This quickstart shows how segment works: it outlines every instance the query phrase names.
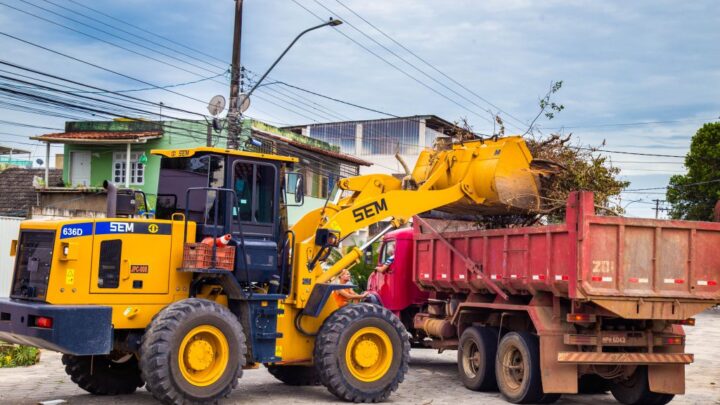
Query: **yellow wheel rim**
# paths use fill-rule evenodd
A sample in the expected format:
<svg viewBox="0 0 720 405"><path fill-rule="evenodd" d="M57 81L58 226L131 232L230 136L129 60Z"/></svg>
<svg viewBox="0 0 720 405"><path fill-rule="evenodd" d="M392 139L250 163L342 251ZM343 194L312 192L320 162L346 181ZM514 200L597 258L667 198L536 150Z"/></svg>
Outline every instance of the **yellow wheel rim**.
<svg viewBox="0 0 720 405"><path fill-rule="evenodd" d="M229 359L229 345L225 336L218 328L208 325L202 325L191 330L185 337L180 345L178 357L179 368L183 376L190 384L203 387L211 385L219 380L226 370Z"/></svg>
<svg viewBox="0 0 720 405"><path fill-rule="evenodd" d="M391 367L393 356L393 348L389 336L382 330L376 327L364 327L355 332L351 337L348 342L345 353L346 364L353 377L363 382L373 382L378 380L384 376Z"/></svg>

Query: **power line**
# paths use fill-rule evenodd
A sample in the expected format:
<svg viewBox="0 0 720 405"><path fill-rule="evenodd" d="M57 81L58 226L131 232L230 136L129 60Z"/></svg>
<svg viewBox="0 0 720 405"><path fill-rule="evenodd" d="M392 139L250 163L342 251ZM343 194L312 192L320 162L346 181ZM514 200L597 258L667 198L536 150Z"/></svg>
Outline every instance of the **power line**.
<svg viewBox="0 0 720 405"><path fill-rule="evenodd" d="M658 187L648 188L632 189L624 190L627 192L647 191L658 190L673 189L678 188L682 188L694 186L707 184L716 183L720 182L720 179L715 179L713 180L705 181L685 184L672 186Z"/></svg>
<svg viewBox="0 0 720 405"><path fill-rule="evenodd" d="M67 8L49 0L42 0L57 7L71 12L76 15L79 15L87 19L97 23L114 29L160 47L177 53L192 59L206 64L215 68L227 70L228 63L223 62L223 67L209 62L205 59L202 59L197 57L162 44L147 38L147 37L135 34L131 32L118 27L118 26L101 21L98 19L73 9ZM124 22L125 25L131 25L125 22Z"/></svg>
<svg viewBox="0 0 720 405"><path fill-rule="evenodd" d="M200 74L193 71L154 57L131 49L103 39L98 37L59 23L18 8L14 7L2 2L0 4L25 14L58 26L101 42L148 59L197 76L203 76ZM151 51L158 52L151 49L130 41L127 41L151 50ZM218 73L204 68L202 69L212 73ZM26 0L20 0L22 1L27 3ZM217 83L224 84L221 81Z"/></svg>
<svg viewBox="0 0 720 405"><path fill-rule="evenodd" d="M428 85L414 76L406 72L405 70L389 61L385 58L359 42L342 31L335 28L335 30L346 38L362 48L363 49L397 70L407 77L456 105L466 110L467 110L491 123L493 122L486 117L476 113L459 103L455 100L440 92L434 88ZM296 4L315 17L322 21L326 21L324 19L307 8L296 0L291 0Z"/></svg>
<svg viewBox="0 0 720 405"><path fill-rule="evenodd" d="M577 149L584 150L595 152L603 152L621 154L631 155L644 156L660 157L677 158L685 158L685 156L677 155L655 154L635 152L619 151L594 148L582 147L573 147Z"/></svg>
<svg viewBox="0 0 720 405"><path fill-rule="evenodd" d="M457 96L481 109L483 111L492 115L491 111L473 101L427 73L408 60L381 43L351 23L345 18L318 1L319 0L313 0L314 2L327 11L341 19L345 23L359 33L391 54L421 74ZM484 114L480 114L462 105L463 108L481 118L491 123L494 121L487 118Z"/></svg>
<svg viewBox="0 0 720 405"><path fill-rule="evenodd" d="M40 126L23 123L13 121L1 120L0 119L0 124L10 125L24 127L40 129L55 130L64 130L60 128L59 128Z"/></svg>
<svg viewBox="0 0 720 405"><path fill-rule="evenodd" d="M10 38L15 40L47 51L84 64L88 65L107 72L150 86L154 88L168 92L206 105L206 101L195 98L154 84L104 67L69 55L32 42L28 41L7 33L0 31L0 35Z"/></svg>
<svg viewBox="0 0 720 405"><path fill-rule="evenodd" d="M393 42L438 73L466 91L497 110L499 112L503 113L522 125L528 125L520 119L505 111L499 107L448 75L401 43L359 14L351 8L339 0L336 0L336 2L387 38Z"/></svg>
<svg viewBox="0 0 720 405"><path fill-rule="evenodd" d="M81 7L92 11L100 15L102 15L113 20L134 28L138 30L149 34L162 39L170 43L177 45L181 47L192 51L204 56L215 60L227 65L227 62L220 59L212 55L188 46L178 42L172 39L150 31L148 30L120 19L96 9L83 4L75 0L66 0Z"/></svg>
<svg viewBox="0 0 720 405"><path fill-rule="evenodd" d="M619 123L597 124L572 124L567 126L546 128L544 129L555 130L587 128L606 127L629 126L651 125L660 124L678 123L685 122L702 122L715 121L720 119L718 116L713 118L705 119L690 119L674 120L652 121L637 122Z"/></svg>

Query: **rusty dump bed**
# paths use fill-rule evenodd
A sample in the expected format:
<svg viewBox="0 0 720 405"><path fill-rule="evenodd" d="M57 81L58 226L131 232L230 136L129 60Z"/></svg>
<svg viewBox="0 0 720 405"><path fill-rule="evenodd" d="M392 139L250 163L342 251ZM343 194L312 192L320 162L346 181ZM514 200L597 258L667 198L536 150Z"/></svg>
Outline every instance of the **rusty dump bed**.
<svg viewBox="0 0 720 405"><path fill-rule="evenodd" d="M530 294L543 290L562 297L591 300L611 311L631 318L675 318L690 316L720 301L720 223L626 218L595 215L592 192L572 193L568 201L565 224L499 230L439 232L443 227L418 218L414 222L414 279L422 289L441 291L488 291L501 295Z"/></svg>

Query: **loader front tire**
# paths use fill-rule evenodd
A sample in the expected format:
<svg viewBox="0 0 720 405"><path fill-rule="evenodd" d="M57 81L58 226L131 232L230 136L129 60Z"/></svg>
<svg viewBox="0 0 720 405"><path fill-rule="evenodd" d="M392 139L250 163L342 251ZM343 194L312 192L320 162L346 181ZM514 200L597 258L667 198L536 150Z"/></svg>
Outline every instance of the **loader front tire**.
<svg viewBox="0 0 720 405"><path fill-rule="evenodd" d="M77 356L65 354L61 357L66 373L70 376L72 381L84 390L94 395L118 395L131 394L144 385L138 363L134 355L123 356L118 359L113 359L109 356Z"/></svg>
<svg viewBox="0 0 720 405"><path fill-rule="evenodd" d="M408 369L410 348L409 335L402 323L394 314L385 308L366 303L348 305L336 311L326 319L316 337L314 355L315 365L322 383L332 394L343 400L353 402L379 402L388 398L398 387Z"/></svg>
<svg viewBox="0 0 720 405"><path fill-rule="evenodd" d="M316 386L321 384L316 368L313 366L286 366L268 365L267 368L269 373L275 377L275 378L284 383L291 386Z"/></svg>
<svg viewBox="0 0 720 405"><path fill-rule="evenodd" d="M167 404L215 403L220 399L228 396L237 385L245 362L246 345L242 327L237 318L228 308L208 300L192 298L173 303L156 315L143 336L140 351L140 368L148 390L158 400Z"/></svg>

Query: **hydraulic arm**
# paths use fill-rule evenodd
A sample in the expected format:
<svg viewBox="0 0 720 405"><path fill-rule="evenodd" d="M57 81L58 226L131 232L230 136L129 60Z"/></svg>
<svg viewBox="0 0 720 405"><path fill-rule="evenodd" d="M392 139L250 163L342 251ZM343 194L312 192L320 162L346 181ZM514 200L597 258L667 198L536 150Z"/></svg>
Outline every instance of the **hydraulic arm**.
<svg viewBox="0 0 720 405"><path fill-rule="evenodd" d="M435 209L466 214L491 214L537 208L539 202L538 183L530 167L532 157L522 137L508 137L462 142L442 150L429 150L422 152L411 175L403 181L388 175L365 175L341 180L338 184L341 197L321 208L309 213L293 227L297 242L294 251L294 288L292 294L298 308L304 307L315 284L327 282L344 268L351 266L361 258L363 249L370 245L354 248L327 269L323 265L331 249L343 239L360 229L379 222L389 220L391 224L384 232L402 225L416 214Z"/></svg>

